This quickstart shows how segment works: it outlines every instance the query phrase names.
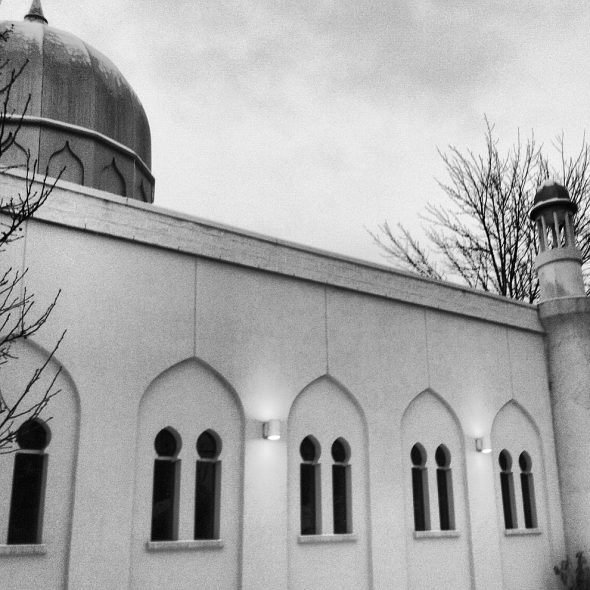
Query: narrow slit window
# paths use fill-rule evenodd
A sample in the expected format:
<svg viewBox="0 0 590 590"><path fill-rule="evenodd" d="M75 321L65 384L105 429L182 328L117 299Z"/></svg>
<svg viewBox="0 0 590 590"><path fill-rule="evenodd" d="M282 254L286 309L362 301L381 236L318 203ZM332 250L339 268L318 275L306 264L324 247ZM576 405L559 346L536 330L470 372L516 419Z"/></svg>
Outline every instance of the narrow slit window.
<svg viewBox="0 0 590 590"><path fill-rule="evenodd" d="M430 514L429 503L428 480L426 464L427 456L425 449L420 443L416 443L412 448L410 453L412 464L412 487L413 499L414 527L416 531L421 531L430 530Z"/></svg>
<svg viewBox="0 0 590 590"><path fill-rule="evenodd" d="M500 476L501 490L505 529L513 529L517 528L517 519L515 503L514 486L512 468L512 459L510 453L504 449L499 453Z"/></svg>
<svg viewBox="0 0 590 590"><path fill-rule="evenodd" d="M349 463L350 457L350 448L347 442L342 438L337 438L332 445L331 452L334 463L332 466L332 486L333 514L334 534L352 534L351 488L351 467Z"/></svg>
<svg viewBox="0 0 590 590"><path fill-rule="evenodd" d="M220 535L219 525L220 507L221 463L219 456L221 449L221 440L213 430L206 430L199 437L197 441L197 450L199 457L196 466L195 517L194 539L218 539Z"/></svg>
<svg viewBox="0 0 590 590"><path fill-rule="evenodd" d="M42 542L42 529L45 495L48 455L44 452L50 441L51 435L50 430L44 422L36 418L24 422L19 428L16 434L16 439L19 449L15 455L7 540L7 544L38 544Z"/></svg>
<svg viewBox="0 0 590 590"><path fill-rule="evenodd" d="M519 464L521 471L520 478L521 482L521 486L525 524L525 528L530 529L537 528L538 524L537 519L535 495L534 484L534 480L532 472L532 461L529 454L524 450L519 457Z"/></svg>
<svg viewBox="0 0 590 590"><path fill-rule="evenodd" d="M455 530L455 524L454 504L451 463L451 456L450 452L446 446L441 444L436 450L435 455L435 460L437 464L437 484L439 511L440 525L440 530Z"/></svg>
<svg viewBox="0 0 590 590"><path fill-rule="evenodd" d="M157 457L154 461L152 505L151 541L168 541L177 539L178 529L179 484L180 472L180 461L177 457L181 447L180 437L172 428L164 428L155 436L154 445Z"/></svg>
<svg viewBox="0 0 590 590"><path fill-rule="evenodd" d="M310 535L321 534L321 501L320 490L321 488L319 459L321 452L320 446L318 442L313 436L309 435L303 439L300 445L300 453L302 461L300 465L300 522L302 535Z"/></svg>

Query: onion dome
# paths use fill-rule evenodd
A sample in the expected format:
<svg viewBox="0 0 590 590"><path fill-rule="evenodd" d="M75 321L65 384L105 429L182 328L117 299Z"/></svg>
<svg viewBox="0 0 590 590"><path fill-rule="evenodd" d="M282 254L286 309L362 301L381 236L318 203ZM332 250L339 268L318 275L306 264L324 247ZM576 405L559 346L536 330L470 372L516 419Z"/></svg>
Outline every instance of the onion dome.
<svg viewBox="0 0 590 590"><path fill-rule="evenodd" d="M28 153L38 161L39 171L54 177L63 169L61 179L143 201L153 202L154 178L151 172L151 141L149 124L144 110L136 94L115 65L98 51L72 34L50 27L41 7L40 0L33 0L30 10L22 22L0 21L0 31L11 30L7 40L1 47L2 58L8 60L7 72L23 68L10 92L7 131L15 130L24 113L15 143L2 158L2 164L22 166Z"/></svg>

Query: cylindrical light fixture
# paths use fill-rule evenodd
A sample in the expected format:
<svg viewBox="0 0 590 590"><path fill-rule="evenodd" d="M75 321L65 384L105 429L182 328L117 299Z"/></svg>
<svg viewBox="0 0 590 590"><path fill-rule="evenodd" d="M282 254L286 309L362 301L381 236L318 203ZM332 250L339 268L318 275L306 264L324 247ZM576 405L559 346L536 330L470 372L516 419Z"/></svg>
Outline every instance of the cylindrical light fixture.
<svg viewBox="0 0 590 590"><path fill-rule="evenodd" d="M476 451L481 453L488 454L492 452L491 441L489 436L480 437L475 439Z"/></svg>
<svg viewBox="0 0 590 590"><path fill-rule="evenodd" d="M263 436L265 439L275 441L281 439L281 421L277 419L273 419L263 423Z"/></svg>

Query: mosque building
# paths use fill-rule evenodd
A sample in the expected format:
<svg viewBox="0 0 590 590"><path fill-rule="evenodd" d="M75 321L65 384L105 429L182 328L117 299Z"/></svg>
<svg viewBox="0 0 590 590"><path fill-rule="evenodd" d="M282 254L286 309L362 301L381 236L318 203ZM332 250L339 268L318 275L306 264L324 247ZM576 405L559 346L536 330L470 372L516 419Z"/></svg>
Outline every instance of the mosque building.
<svg viewBox="0 0 590 590"><path fill-rule="evenodd" d="M41 310L61 293L44 328L17 346L18 359L2 367L2 394L10 400L67 329L45 378L56 373L58 392L43 415L19 429L16 453L0 455L0 589L150 590L154 589L335 590L535 590L560 588L552 567L567 555L590 548L590 307L585 294L573 221L577 209L562 186L547 183L538 193L530 216L539 233L538 269L542 302L530 305L235 229L156 207L149 125L138 97L114 64L84 41L49 25L38 0L22 21L0 23L0 29L13 28L1 51L13 64L30 60L12 89L6 128L21 130L0 164L11 166L0 175L0 199L22 191L26 153L53 177L66 167L50 198L2 255L3 264L27 270L26 283Z"/></svg>

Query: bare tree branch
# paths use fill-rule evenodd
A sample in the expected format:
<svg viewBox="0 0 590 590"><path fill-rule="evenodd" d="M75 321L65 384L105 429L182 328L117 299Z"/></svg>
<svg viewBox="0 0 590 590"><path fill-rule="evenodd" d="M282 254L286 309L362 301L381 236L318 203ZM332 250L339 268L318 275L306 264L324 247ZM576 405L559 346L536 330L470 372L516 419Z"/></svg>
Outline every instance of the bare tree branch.
<svg viewBox="0 0 590 590"><path fill-rule="evenodd" d="M563 135L557 137L553 145L558 162L554 166L532 135L524 141L518 133L516 141L506 152L501 152L492 124L486 118L485 149L482 155L449 146L445 152L438 150L449 178L444 182L437 182L447 199L428 205L422 218L427 245L421 245L408 229L399 225L394 232L385 221L376 232L368 232L394 265L430 278L453 280L474 288L529 302L537 301L539 289L534 266L534 254L537 248L536 235L528 216L538 186L547 178L553 178L564 185L579 208L575 223L578 242L585 262L590 261L590 147L584 137L578 151L572 156L566 155ZM585 264L588 274L590 280L590 264Z"/></svg>
<svg viewBox="0 0 590 590"><path fill-rule="evenodd" d="M16 343L23 341L37 333L47 321L59 298L59 291L47 307L37 308L34 295L28 290L26 285L27 269L17 269L10 267L0 270L0 370L18 359ZM42 362L22 384L17 391L5 391L4 380L0 380L0 454L14 451L16 433L23 422L39 417L53 397L59 393L56 383L60 373L59 369L51 373L50 365L64 337L65 331ZM36 182L39 173L37 160L31 161L29 153L24 164L26 173L22 192L9 196L0 196L0 253L4 252L9 244L21 238L26 224L46 202L59 178L48 181L47 172L40 183ZM2 166L2 159L12 147L13 149L30 101L30 96L18 115L11 109L11 94L19 77L27 65L27 61L12 68L7 60L0 61L0 175L15 166ZM8 29L0 32L0 48L12 32Z"/></svg>

